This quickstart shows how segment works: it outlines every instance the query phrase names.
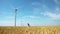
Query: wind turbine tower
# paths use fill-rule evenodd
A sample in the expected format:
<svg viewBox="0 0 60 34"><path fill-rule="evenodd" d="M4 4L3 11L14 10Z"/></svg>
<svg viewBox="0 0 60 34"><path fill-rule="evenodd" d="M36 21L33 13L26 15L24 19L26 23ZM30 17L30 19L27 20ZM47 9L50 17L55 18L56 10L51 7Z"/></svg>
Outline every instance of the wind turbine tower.
<svg viewBox="0 0 60 34"><path fill-rule="evenodd" d="M17 13L17 9L15 9L15 27L16 25L16 21Z"/></svg>

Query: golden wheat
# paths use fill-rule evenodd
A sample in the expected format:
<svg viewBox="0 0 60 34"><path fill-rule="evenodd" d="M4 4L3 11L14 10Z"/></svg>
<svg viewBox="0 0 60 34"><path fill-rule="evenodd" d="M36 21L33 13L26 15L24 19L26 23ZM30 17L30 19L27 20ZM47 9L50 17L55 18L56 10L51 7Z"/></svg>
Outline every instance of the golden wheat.
<svg viewBox="0 0 60 34"><path fill-rule="evenodd" d="M15 26L17 27L9 26L10 27L6 26L2 27L4 26L0 26L0 34L60 34L60 26L33 26L29 27L23 26Z"/></svg>

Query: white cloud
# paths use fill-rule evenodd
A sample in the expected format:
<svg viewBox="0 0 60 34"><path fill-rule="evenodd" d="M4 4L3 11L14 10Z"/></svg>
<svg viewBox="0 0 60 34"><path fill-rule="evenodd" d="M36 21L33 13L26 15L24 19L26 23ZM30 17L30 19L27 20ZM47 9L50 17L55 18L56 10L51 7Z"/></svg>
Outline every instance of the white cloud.
<svg viewBox="0 0 60 34"><path fill-rule="evenodd" d="M60 6L60 0L54 0L56 4L59 4Z"/></svg>
<svg viewBox="0 0 60 34"><path fill-rule="evenodd" d="M25 17L21 17L24 18L41 18L37 16L23 16Z"/></svg>
<svg viewBox="0 0 60 34"><path fill-rule="evenodd" d="M43 5L39 2L34 2L33 1L32 6L36 8L41 8L39 7Z"/></svg>
<svg viewBox="0 0 60 34"><path fill-rule="evenodd" d="M33 2L32 5L42 5L38 2Z"/></svg>
<svg viewBox="0 0 60 34"><path fill-rule="evenodd" d="M52 19L56 20L60 19L60 8L59 7L55 8L57 9L53 11L55 12L53 13L48 10L50 10L47 6L42 4L38 2L33 2L32 5L36 7L33 8L33 15L44 14L42 15L47 16L51 18ZM53 0L57 3L60 4L60 1L58 0ZM31 18L35 18L36 17L30 16ZM46 10L47 12L45 12ZM36 8L37 7L39 8ZM50 12L48 12L48 11L49 11Z"/></svg>
<svg viewBox="0 0 60 34"><path fill-rule="evenodd" d="M32 3L33 7L33 11L32 9L33 15L38 15L42 12L46 12L44 11L49 10L48 6L44 4L42 4L38 2L34 2ZM35 6L35 7L34 8L34 6ZM36 9L36 7L37 7L37 8Z"/></svg>
<svg viewBox="0 0 60 34"><path fill-rule="evenodd" d="M31 18L39 18L41 17L35 16L28 16Z"/></svg>
<svg viewBox="0 0 60 34"><path fill-rule="evenodd" d="M60 8L58 7L57 6L53 12L57 14L60 14Z"/></svg>
<svg viewBox="0 0 60 34"><path fill-rule="evenodd" d="M42 14L51 18L55 20L56 20L60 19L60 14L53 13L49 12L44 12L46 13L42 13Z"/></svg>
<svg viewBox="0 0 60 34"><path fill-rule="evenodd" d="M35 15L40 14L41 10L42 9L36 8L34 8L33 11L33 15Z"/></svg>
<svg viewBox="0 0 60 34"><path fill-rule="evenodd" d="M58 6L56 9L56 12L60 12L60 8Z"/></svg>
<svg viewBox="0 0 60 34"><path fill-rule="evenodd" d="M12 16L5 16L5 18L10 19L14 19L16 17Z"/></svg>

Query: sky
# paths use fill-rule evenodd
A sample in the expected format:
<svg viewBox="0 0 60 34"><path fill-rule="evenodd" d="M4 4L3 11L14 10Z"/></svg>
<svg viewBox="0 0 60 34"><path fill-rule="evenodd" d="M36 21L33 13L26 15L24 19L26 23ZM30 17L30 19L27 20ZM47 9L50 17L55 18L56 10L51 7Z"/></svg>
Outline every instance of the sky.
<svg viewBox="0 0 60 34"><path fill-rule="evenodd" d="M17 15L16 20L17 18L16 22L17 20L16 25L19 26L27 26L27 22L28 23L32 26L60 26L60 0L0 0L0 26L14 26L15 22L14 17L15 13L14 15L15 9L17 9Z"/></svg>

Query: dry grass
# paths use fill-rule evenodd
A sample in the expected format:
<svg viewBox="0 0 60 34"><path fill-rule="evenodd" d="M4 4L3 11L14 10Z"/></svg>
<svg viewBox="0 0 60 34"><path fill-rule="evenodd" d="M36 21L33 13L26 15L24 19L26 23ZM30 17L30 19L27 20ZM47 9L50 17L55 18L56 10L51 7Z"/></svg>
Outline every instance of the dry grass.
<svg viewBox="0 0 60 34"><path fill-rule="evenodd" d="M29 27L23 26L19 26L15 27L11 26L7 27L9 26L0 26L0 34L60 34L60 26L33 26Z"/></svg>

